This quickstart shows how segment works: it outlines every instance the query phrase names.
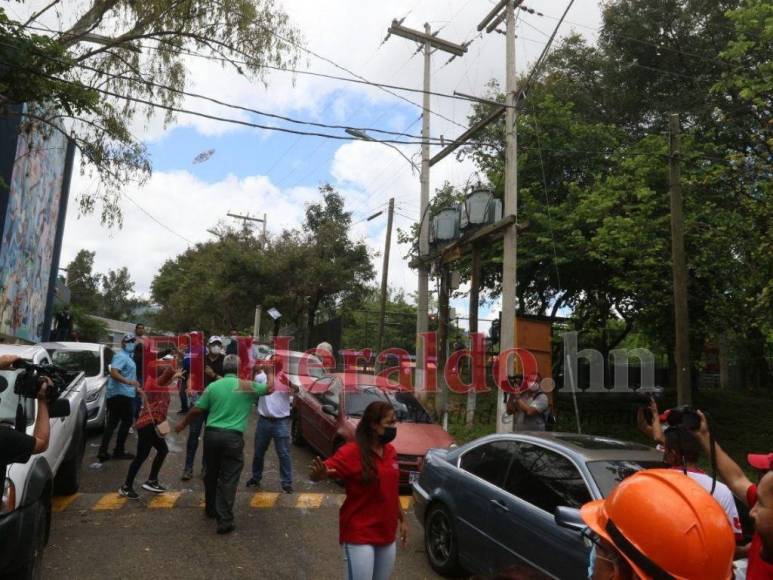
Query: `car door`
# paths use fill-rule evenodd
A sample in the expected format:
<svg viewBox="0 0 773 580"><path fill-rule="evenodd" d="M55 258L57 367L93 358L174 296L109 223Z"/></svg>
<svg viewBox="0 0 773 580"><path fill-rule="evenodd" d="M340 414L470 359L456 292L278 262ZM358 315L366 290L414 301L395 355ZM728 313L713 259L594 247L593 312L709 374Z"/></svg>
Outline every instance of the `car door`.
<svg viewBox="0 0 773 580"><path fill-rule="evenodd" d="M588 553L578 533L558 526L553 518L557 506L580 507L591 499L590 491L578 468L570 458L556 451L533 443L518 442L512 450L513 454L503 486L492 503L489 518L493 529L492 534L506 549L506 560L497 562L500 571L506 570L509 566L526 563L552 576L563 579L582 579L586 577Z"/></svg>
<svg viewBox="0 0 773 580"><path fill-rule="evenodd" d="M484 443L467 451L460 457L459 467L466 477L456 488L455 495L457 510L456 514L459 555L464 567L472 572L488 575L496 571L495 562L508 561L508 555L501 541L492 534L497 530L491 526L490 517L492 502L498 498L515 448L515 441L498 440Z"/></svg>
<svg viewBox="0 0 773 580"><path fill-rule="evenodd" d="M329 389L333 379L332 377L325 377L314 382L308 389L298 396L297 407L301 424L301 430L304 440L315 449L321 453L318 429L318 415L322 413L320 400L320 396Z"/></svg>

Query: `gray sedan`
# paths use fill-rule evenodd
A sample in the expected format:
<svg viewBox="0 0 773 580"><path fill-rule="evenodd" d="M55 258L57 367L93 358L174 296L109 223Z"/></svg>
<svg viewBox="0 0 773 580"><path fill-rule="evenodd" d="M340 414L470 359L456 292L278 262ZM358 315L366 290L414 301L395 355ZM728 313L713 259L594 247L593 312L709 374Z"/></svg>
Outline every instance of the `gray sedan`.
<svg viewBox="0 0 773 580"><path fill-rule="evenodd" d="M662 454L651 447L602 437L567 433L520 433L489 435L452 450L429 450L420 477L413 485L415 514L425 528L425 548L430 565L440 574L450 576L468 573L520 578L518 571L527 568L550 577L565 579L586 579L588 552L577 532L560 527L555 523L554 512L558 506L578 507L593 499L603 498L624 478L643 468L663 467Z"/></svg>

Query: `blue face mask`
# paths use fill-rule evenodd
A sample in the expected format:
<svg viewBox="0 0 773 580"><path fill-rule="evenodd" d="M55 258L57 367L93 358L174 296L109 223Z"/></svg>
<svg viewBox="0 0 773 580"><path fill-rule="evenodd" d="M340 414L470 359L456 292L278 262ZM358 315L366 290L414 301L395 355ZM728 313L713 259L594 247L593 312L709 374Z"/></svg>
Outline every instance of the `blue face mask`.
<svg viewBox="0 0 773 580"><path fill-rule="evenodd" d="M128 342L123 347L125 351L131 354L133 353L136 347L136 343L134 342Z"/></svg>
<svg viewBox="0 0 773 580"><path fill-rule="evenodd" d="M587 579L591 580L593 577L595 569L596 551L596 546L594 543L589 554L589 560L587 572Z"/></svg>

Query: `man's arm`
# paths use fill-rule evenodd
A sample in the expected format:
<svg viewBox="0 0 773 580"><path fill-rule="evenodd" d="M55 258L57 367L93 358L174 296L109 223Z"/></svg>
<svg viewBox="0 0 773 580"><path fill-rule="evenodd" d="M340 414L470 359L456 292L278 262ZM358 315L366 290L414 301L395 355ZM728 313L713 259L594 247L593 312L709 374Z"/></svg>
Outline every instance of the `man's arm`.
<svg viewBox="0 0 773 580"><path fill-rule="evenodd" d="M715 442L714 447L714 451L716 458L717 469L725 484L728 486L735 496L746 504L747 502L747 490L752 484L738 464L724 452L720 446ZM701 424L697 435L706 455L711 455L709 431L706 419L702 411L697 411L701 418Z"/></svg>
<svg viewBox="0 0 773 580"><path fill-rule="evenodd" d="M13 355L0 355L0 369L8 369L12 367L14 363L21 359L19 356Z"/></svg>
<svg viewBox="0 0 773 580"><path fill-rule="evenodd" d="M175 427L176 433L180 433L183 430L196 418L205 412L200 408L196 406L193 406L179 423Z"/></svg>
<svg viewBox="0 0 773 580"><path fill-rule="evenodd" d="M122 375L116 368L111 366L110 372L110 376L115 380L121 383L135 387L139 387L140 385L138 381L128 379Z"/></svg>
<svg viewBox="0 0 773 580"><path fill-rule="evenodd" d="M46 397L47 390L52 384L49 378L44 378L45 383L41 387L37 396L38 406L36 419L33 432L33 436L35 439L35 444L33 450L33 454L41 453L47 450L49 444L50 434L50 421L48 405Z"/></svg>

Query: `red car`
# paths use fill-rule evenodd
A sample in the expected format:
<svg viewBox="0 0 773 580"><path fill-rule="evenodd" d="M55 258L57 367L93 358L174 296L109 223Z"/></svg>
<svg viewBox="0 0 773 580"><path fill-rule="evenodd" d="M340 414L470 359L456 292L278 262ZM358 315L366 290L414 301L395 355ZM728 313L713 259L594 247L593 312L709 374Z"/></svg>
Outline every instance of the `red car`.
<svg viewBox="0 0 773 580"><path fill-rule="evenodd" d="M420 470L426 453L431 448L446 448L453 444L453 438L441 427L433 422L431 417L412 393L404 392L391 388L384 379L371 375L349 373L348 378L356 377L356 388L344 389L344 374L329 375L318 379L306 389L302 389L293 401L292 434L293 443L297 445L307 444L325 457L329 457L344 443L353 440L356 427L366 407L373 401L388 401L395 407L398 422L396 438L393 443L397 452L400 471L400 484L406 487Z"/></svg>

